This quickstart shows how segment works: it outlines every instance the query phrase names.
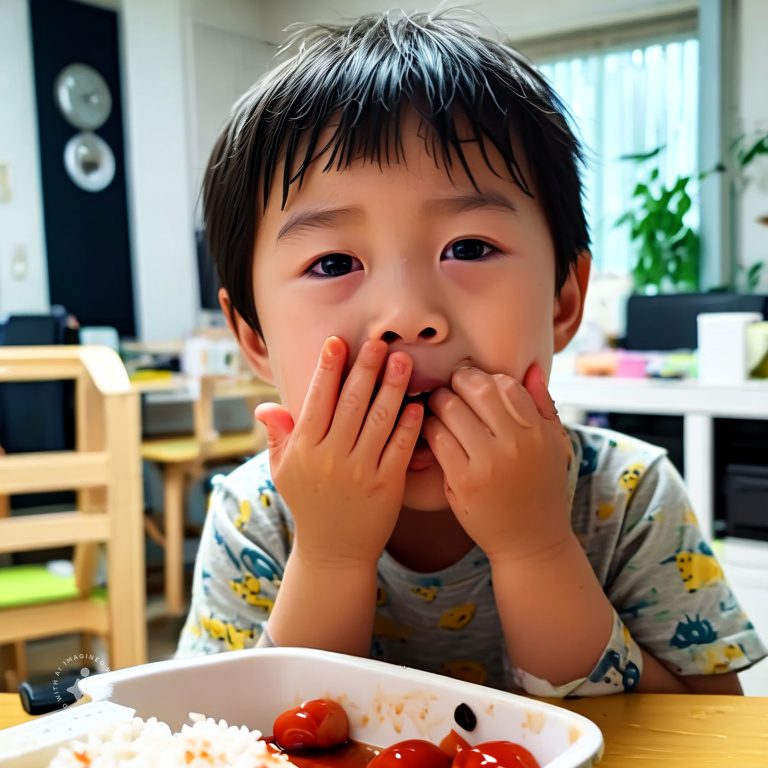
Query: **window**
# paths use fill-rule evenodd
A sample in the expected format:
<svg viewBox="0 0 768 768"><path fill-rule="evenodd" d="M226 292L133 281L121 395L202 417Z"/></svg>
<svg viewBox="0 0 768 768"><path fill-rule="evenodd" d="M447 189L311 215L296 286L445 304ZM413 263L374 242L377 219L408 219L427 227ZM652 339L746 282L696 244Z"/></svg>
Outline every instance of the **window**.
<svg viewBox="0 0 768 768"><path fill-rule="evenodd" d="M598 44L570 55L550 53L538 56L531 46L523 46L571 110L577 134L581 137L586 150L587 168L584 175L585 205L592 238L594 270L626 275L633 265L634 255L627 226L616 228L615 221L631 206L631 195L637 181L648 176L652 165L619 160L620 156L646 152L661 146L666 147L656 159L663 180L670 183L679 175L695 175L698 170L698 109L699 49L693 26L689 30L652 38L644 36L645 42L627 40L613 45ZM698 230L699 210L693 183L689 188L695 202L688 214L688 224Z"/></svg>

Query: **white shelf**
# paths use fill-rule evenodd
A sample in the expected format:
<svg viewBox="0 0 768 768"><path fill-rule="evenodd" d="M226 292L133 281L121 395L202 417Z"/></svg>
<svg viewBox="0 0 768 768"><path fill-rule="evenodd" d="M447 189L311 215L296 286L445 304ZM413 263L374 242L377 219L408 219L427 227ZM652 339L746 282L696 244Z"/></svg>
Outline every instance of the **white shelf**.
<svg viewBox="0 0 768 768"><path fill-rule="evenodd" d="M714 453L712 419L719 418L768 419L768 380L756 380L737 385L720 385L704 384L692 380L630 379L553 374L550 384L550 391L565 421L579 420L584 411L593 411L682 416L684 431L684 475L693 506L705 536L711 540L713 536L713 518L714 514L712 469Z"/></svg>
<svg viewBox="0 0 768 768"><path fill-rule="evenodd" d="M701 414L715 417L768 419L768 380L750 381L740 385L722 385L702 384L694 380L626 379L609 377L565 376L553 376L550 385L550 391L558 406L566 405L586 410L672 415Z"/></svg>

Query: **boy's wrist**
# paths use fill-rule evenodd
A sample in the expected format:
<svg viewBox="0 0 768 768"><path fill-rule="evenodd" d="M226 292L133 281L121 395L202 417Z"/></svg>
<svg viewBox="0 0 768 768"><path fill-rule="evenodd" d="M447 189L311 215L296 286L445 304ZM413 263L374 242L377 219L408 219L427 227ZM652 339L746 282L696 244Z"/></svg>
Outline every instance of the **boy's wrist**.
<svg viewBox="0 0 768 768"><path fill-rule="evenodd" d="M356 575L376 575L378 561L378 557L372 557L355 553L333 553L322 549L302 547L295 541L289 557L292 567L305 573L321 574L323 579L332 578L334 574L338 574L344 578L350 578Z"/></svg>
<svg viewBox="0 0 768 768"><path fill-rule="evenodd" d="M496 552L486 552L492 571L522 569L528 570L541 568L550 569L553 563L559 563L575 554L583 555L583 550L573 531L569 529L561 535L555 534L547 539L519 541L513 546Z"/></svg>

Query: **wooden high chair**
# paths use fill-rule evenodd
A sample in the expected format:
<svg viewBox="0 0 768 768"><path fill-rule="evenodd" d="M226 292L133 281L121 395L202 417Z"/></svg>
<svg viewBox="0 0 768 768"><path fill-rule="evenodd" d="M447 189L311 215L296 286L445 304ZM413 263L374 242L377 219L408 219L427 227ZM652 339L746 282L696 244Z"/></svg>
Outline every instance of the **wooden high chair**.
<svg viewBox="0 0 768 768"><path fill-rule="evenodd" d="M250 430L220 435L214 428L213 417L214 401L222 399L245 399L251 415L258 403L277 400L277 392L271 385L253 380L242 380L219 376L203 376L193 380L193 387L198 390L193 407L194 434L172 437L151 438L142 441L141 454L144 460L155 462L161 467L163 482L163 531L159 530L148 517L147 533L164 548L165 559L164 566L166 611L172 615L180 615L185 611L183 550L185 522L185 493L189 482L198 479L208 466L251 457L266 447L266 432L262 424L254 419Z"/></svg>
<svg viewBox="0 0 768 768"><path fill-rule="evenodd" d="M119 355L105 347L50 346L0 347L0 383L64 380L74 380L76 436L75 450L0 454L0 553L15 553L73 545L75 576L70 588L54 594L3 595L0 604L0 642L7 668L6 681L26 677L25 640L75 633L107 637L109 666L114 669L146 662L144 543L140 447L139 404ZM76 510L13 516L8 509L8 495L75 489L77 498ZM97 547L106 544L107 598L94 594Z"/></svg>

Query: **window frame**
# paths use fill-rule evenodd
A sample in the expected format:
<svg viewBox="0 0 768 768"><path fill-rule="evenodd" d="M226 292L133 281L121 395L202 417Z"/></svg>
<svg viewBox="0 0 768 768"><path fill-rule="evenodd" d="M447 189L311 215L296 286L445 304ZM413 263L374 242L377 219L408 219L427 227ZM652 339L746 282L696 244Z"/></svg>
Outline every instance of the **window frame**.
<svg viewBox="0 0 768 768"><path fill-rule="evenodd" d="M550 35L513 38L510 42L537 65L560 59L621 51L633 46L642 47L678 40L693 33L698 39L699 49L698 169L710 168L727 158L729 141L726 137L738 135L734 127L736 114L733 55L734 48L735 10L728 0L711 0L691 8L639 20L635 19ZM702 183L699 196L701 250L700 255L700 290L706 290L730 284L736 260L734 226L736 202L732 184L725 174L713 174Z"/></svg>

